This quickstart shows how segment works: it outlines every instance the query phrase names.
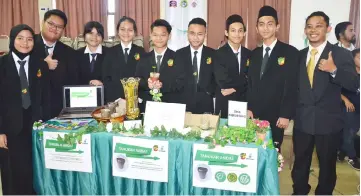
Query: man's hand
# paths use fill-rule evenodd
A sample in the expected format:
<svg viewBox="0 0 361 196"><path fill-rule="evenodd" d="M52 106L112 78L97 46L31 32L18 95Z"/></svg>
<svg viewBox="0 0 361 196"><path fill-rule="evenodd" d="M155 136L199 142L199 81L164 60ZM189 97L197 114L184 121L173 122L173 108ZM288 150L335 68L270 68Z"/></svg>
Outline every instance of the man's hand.
<svg viewBox="0 0 361 196"><path fill-rule="evenodd" d="M289 123L289 119L283 118L280 117L277 121L276 126L282 129L286 129L288 127Z"/></svg>
<svg viewBox="0 0 361 196"><path fill-rule="evenodd" d="M50 70L54 70L56 69L58 64L58 60L54 59L52 59L53 53L51 53L44 59L45 63L46 61Z"/></svg>
<svg viewBox="0 0 361 196"><path fill-rule="evenodd" d="M230 89L221 89L221 92L223 96L227 96L237 91L233 88L228 88Z"/></svg>
<svg viewBox="0 0 361 196"><path fill-rule="evenodd" d="M7 146L7 138L5 134L0 134L0 148L3 148L8 149Z"/></svg>
<svg viewBox="0 0 361 196"><path fill-rule="evenodd" d="M328 55L328 59L321 59L318 67L319 69L319 70L330 73L333 73L337 68L333 60L332 54L331 50Z"/></svg>
<svg viewBox="0 0 361 196"><path fill-rule="evenodd" d="M247 111L247 118L249 118L253 119L254 118L253 113L252 111L248 110Z"/></svg>
<svg viewBox="0 0 361 196"><path fill-rule="evenodd" d="M101 81L97 80L92 80L88 83L91 85L98 86L102 86L103 84Z"/></svg>
<svg viewBox="0 0 361 196"><path fill-rule="evenodd" d="M346 108L347 112L354 112L355 110L355 108L353 104L347 99L345 100L344 101Z"/></svg>

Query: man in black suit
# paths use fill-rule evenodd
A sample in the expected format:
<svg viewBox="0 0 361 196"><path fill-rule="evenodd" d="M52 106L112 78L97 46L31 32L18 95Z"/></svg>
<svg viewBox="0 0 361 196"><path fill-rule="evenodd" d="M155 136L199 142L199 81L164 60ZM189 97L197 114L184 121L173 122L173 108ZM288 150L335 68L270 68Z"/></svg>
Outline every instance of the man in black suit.
<svg viewBox="0 0 361 196"><path fill-rule="evenodd" d="M296 103L297 87L297 80L299 51L294 47L277 40L276 33L280 27L278 20L277 13L275 9L269 6L265 6L260 9L257 24L256 30L263 40L263 46L253 50L249 61L248 84L249 88L248 93L248 115L252 118L258 118L262 120L266 120L270 122L273 140L279 149L283 140L284 129L288 127L289 120L294 117Z"/></svg>
<svg viewBox="0 0 361 196"><path fill-rule="evenodd" d="M50 88L51 108L51 117L55 117L59 115L63 107L63 85L74 85L78 84L77 64L75 54L75 50L59 41L67 24L67 19L66 14L59 10L55 9L47 11L44 15L41 34L35 35L34 58L38 59L41 62L46 63L49 69L49 77L51 89Z"/></svg>
<svg viewBox="0 0 361 196"><path fill-rule="evenodd" d="M102 64L104 57L107 52L108 48L101 46L104 38L104 29L102 25L98 22L94 21L89 21L91 22L86 23L84 27L84 33L83 33L87 46L77 50L77 55L80 57L77 57L78 61L79 71L78 69L79 79L79 83L83 85L94 85L98 86L104 84L101 82L102 72Z"/></svg>
<svg viewBox="0 0 361 196"><path fill-rule="evenodd" d="M187 35L190 45L180 49L176 52L175 65L180 67L183 71L183 90L181 94L181 102L186 104L186 110L190 112L199 114L206 113L213 113L214 109L213 98L215 94L215 90L217 84L223 89L226 78L226 72L225 68L218 64L214 63L215 59L215 50L203 45L206 34L206 22L200 18L194 18L189 22Z"/></svg>
<svg viewBox="0 0 361 196"><path fill-rule="evenodd" d="M136 77L140 77L139 96L143 101L140 108L143 113L145 110L146 101L151 101L152 99L150 92L151 89L158 89L164 96L160 99L164 102L176 103L179 102L179 90L180 90L177 71L177 65L174 64L175 52L168 48L167 47L168 40L170 39L170 35L172 28L170 24L166 20L158 19L152 23L151 28L151 38L154 44L154 50L144 55L144 57L138 62L136 73ZM152 81L150 77L151 72L155 73L159 73L159 80Z"/></svg>
<svg viewBox="0 0 361 196"><path fill-rule="evenodd" d="M124 78L135 77L136 67L139 61L142 57L144 53L144 48L138 46L132 43L132 41L137 32L137 28L134 19L124 16L119 21L117 25L118 36L120 37L121 43L109 49L104 59L102 66L102 81L104 85L105 91L105 99L107 102L111 102L119 98L125 98L124 94L124 90L120 80Z"/></svg>
<svg viewBox="0 0 361 196"><path fill-rule="evenodd" d="M326 39L326 35L332 29L329 25L329 17L324 13L319 11L313 13L306 18L305 33L311 45L300 52L299 71L298 101L293 136L295 159L292 174L294 195L307 195L311 189L308 183L313 151L315 145L320 169L319 174L318 185L315 191L315 195L332 195L336 182L336 162L338 145L340 140L340 134L343 127L341 100L341 91L342 87L353 91L357 90L359 83L351 53L344 49L329 43Z"/></svg>
<svg viewBox="0 0 361 196"><path fill-rule="evenodd" d="M228 17L226 23L225 35L228 39L228 43L223 46L216 51L217 57L217 62L222 66L227 68L228 78L230 81L232 87L228 93L227 90L222 90L218 85L216 91L216 106L215 113L218 114L221 112L221 118L228 118L228 100L241 101L246 101L247 79L246 75L248 70L247 61L250 55L250 50L242 46L241 43L245 35L246 29L243 20L241 16L236 14Z"/></svg>

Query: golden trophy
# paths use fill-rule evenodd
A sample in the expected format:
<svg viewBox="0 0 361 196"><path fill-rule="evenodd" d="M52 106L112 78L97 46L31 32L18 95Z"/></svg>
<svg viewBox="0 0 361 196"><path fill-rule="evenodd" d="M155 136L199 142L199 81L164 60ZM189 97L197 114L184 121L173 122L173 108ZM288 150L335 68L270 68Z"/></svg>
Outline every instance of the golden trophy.
<svg viewBox="0 0 361 196"><path fill-rule="evenodd" d="M126 117L127 119L132 120L136 119L139 117L140 111L138 105L138 89L140 78L137 78L132 77L128 78L124 78L120 80L122 84L124 91L126 103Z"/></svg>

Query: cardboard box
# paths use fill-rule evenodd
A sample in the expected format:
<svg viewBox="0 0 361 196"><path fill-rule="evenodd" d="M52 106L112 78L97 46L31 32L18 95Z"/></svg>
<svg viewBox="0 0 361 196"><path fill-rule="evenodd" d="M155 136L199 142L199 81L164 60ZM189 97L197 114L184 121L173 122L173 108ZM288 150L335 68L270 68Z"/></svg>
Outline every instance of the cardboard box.
<svg viewBox="0 0 361 196"><path fill-rule="evenodd" d="M200 130L203 132L208 131L206 132L210 132L210 135L214 135L216 132L218 128L220 119L220 115L204 114L193 114L189 112L186 112L185 119L185 127L191 127L191 128L196 130ZM207 129L201 129L206 127L202 127L202 121L204 118L208 120L209 124L209 128Z"/></svg>

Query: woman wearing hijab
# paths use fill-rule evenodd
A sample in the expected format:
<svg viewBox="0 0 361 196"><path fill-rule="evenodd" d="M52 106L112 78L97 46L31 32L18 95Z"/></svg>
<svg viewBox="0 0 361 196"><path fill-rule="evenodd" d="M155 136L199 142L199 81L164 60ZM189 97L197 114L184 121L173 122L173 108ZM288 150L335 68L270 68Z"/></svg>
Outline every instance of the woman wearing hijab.
<svg viewBox="0 0 361 196"><path fill-rule="evenodd" d="M10 52L6 55L0 58L0 135L0 147L8 151L10 167L2 170L2 176L10 177L6 179L2 179L2 181L7 181L9 189L7 194L19 195L28 194L33 194L32 173L32 126L34 122L41 119L47 120L50 113L48 109L49 97L48 93L47 68L45 63L33 58L31 54L33 50L34 42L34 32L28 25L20 24L12 28L10 32Z"/></svg>
<svg viewBox="0 0 361 196"><path fill-rule="evenodd" d="M86 23L84 27L84 33L83 33L87 46L82 48L78 49L78 55L80 56L78 64L79 66L79 72L80 84L85 85L104 85L101 81L102 68L101 66L108 48L101 46L104 38L104 28L99 22L93 21L89 21L91 22Z"/></svg>
<svg viewBox="0 0 361 196"><path fill-rule="evenodd" d="M135 76L136 68L139 61L142 57L144 53L144 49L132 43L133 40L137 32L137 28L134 19L124 16L119 21L117 25L118 35L121 41L121 43L109 49L109 52L107 53L103 62L102 69L103 67L102 75L105 91L105 98L107 102L113 101L121 97L124 99L124 91L120 79L124 78L133 77Z"/></svg>

